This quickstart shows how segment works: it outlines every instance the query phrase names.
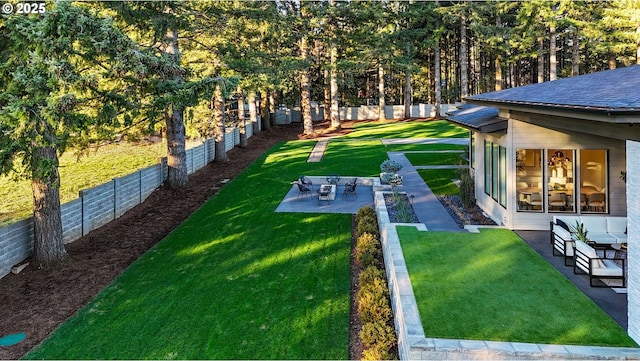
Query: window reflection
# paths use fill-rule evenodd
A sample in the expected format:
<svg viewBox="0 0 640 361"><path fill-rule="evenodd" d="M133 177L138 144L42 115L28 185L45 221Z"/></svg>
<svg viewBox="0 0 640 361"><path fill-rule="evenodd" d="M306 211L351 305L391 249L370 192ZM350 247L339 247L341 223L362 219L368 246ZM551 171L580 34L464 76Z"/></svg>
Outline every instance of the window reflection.
<svg viewBox="0 0 640 361"><path fill-rule="evenodd" d="M580 208L582 212L607 213L607 191L606 187L607 173L607 165L606 161L607 157L606 150L580 150L580 178L581 182L580 193Z"/></svg>
<svg viewBox="0 0 640 361"><path fill-rule="evenodd" d="M544 208L542 194L543 190L542 153L542 149L526 149L518 148L516 151L516 193L518 198L517 205L518 211L525 211L542 212Z"/></svg>
<svg viewBox="0 0 640 361"><path fill-rule="evenodd" d="M548 181L548 204L549 212L575 212L574 205L574 199L575 195L574 188L574 169L575 151L568 149L549 149L547 153Z"/></svg>

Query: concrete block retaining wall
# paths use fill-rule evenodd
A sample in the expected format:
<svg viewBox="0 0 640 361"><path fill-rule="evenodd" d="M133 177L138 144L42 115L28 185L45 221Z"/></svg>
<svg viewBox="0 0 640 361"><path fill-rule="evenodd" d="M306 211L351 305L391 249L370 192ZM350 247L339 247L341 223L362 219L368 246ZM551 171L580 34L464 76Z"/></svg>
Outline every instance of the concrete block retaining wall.
<svg viewBox="0 0 640 361"><path fill-rule="evenodd" d="M163 183L167 175L167 163L166 158L161 158L158 164L144 168L125 176L117 178L103 184L79 192L79 198L61 205L63 237L65 243L69 243L123 215L127 211L144 201L149 195ZM22 262L32 254L33 246L33 219L30 217L5 227L0 228L0 277L8 274L13 266ZM202 144L187 150L187 168L188 174L192 174L214 160L215 156L215 139L208 139ZM225 147L230 150L239 143L239 128L226 128ZM248 138L253 135L253 124L248 124L246 128Z"/></svg>
<svg viewBox="0 0 640 361"><path fill-rule="evenodd" d="M625 348L590 346L554 345L474 340L462 340L427 338L424 333L416 301L396 229L397 225L407 225L414 226L420 230L427 231L425 224L399 224L390 222L382 191L374 192L375 206L379 224L382 247L397 335L400 360L499 360L588 359L594 360L609 359L627 360L631 359L640 360L640 348Z"/></svg>

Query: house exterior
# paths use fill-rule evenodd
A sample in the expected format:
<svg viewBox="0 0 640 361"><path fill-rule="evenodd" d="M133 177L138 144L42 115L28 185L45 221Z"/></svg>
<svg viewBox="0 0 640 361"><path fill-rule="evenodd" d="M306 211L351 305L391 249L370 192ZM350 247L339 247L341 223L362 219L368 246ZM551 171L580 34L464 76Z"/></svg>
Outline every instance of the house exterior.
<svg viewBox="0 0 640 361"><path fill-rule="evenodd" d="M547 230L553 215L599 215L627 216L629 239L629 281L628 285L629 319L629 334L640 343L640 102L640 65L470 96L465 99L466 104L448 116L448 120L471 130L471 170L475 178L475 189L477 204L498 223L515 230Z"/></svg>

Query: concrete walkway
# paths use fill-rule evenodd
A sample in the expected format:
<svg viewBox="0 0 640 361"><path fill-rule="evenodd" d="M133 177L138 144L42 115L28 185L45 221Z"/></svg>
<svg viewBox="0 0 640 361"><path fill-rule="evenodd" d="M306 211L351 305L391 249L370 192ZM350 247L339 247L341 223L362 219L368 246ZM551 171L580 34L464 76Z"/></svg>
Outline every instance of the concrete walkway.
<svg viewBox="0 0 640 361"><path fill-rule="evenodd" d="M402 165L402 169L398 172L403 178L403 190L410 196L414 196L413 207L417 215L420 222L425 224L428 230L439 231L460 231L462 230L455 222L444 207L437 198L402 152L388 152L389 159L396 161Z"/></svg>

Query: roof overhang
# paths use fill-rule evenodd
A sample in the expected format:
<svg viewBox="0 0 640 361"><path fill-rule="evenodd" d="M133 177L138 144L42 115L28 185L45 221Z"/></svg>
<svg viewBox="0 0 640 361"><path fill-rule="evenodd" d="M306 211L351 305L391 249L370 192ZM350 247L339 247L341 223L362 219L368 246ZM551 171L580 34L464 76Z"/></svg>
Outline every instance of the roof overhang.
<svg viewBox="0 0 640 361"><path fill-rule="evenodd" d="M498 108L485 106L473 106L466 104L464 104L456 110L448 113L446 117L447 120L455 124L475 132L482 133L506 133L508 125L507 119L498 116Z"/></svg>

